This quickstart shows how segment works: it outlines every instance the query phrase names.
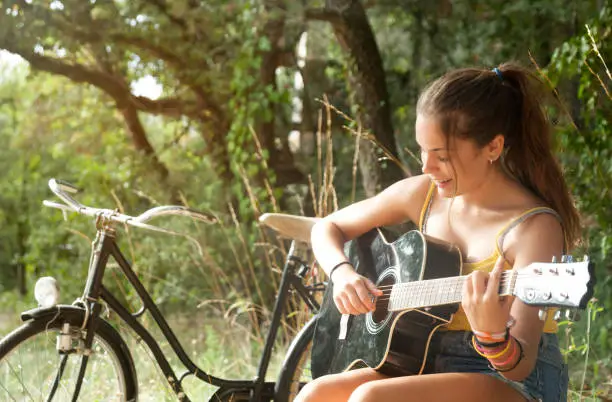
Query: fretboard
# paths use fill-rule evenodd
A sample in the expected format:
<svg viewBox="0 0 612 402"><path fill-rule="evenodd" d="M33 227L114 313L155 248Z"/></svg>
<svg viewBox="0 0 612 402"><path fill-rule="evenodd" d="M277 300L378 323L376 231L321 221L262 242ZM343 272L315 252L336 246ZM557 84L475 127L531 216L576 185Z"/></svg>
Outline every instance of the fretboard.
<svg viewBox="0 0 612 402"><path fill-rule="evenodd" d="M392 286L390 296L388 307L388 311L395 311L456 303L462 302L463 288L467 276L459 276L457 277L452 277L410 282L396 284ZM514 284L512 272L505 272L502 276L499 293L501 295L511 295L513 292Z"/></svg>

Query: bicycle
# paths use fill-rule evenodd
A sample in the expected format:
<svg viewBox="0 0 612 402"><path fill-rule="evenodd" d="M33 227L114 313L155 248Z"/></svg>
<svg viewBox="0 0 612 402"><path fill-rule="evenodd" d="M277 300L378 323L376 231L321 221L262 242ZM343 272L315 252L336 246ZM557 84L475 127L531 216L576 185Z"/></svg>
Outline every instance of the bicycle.
<svg viewBox="0 0 612 402"><path fill-rule="evenodd" d="M125 341L113 326L101 316L103 308L109 308L141 339L150 351L178 400L189 401L181 383L186 377L193 376L218 388L208 401L291 401L304 382L299 380L308 363L316 315L309 320L291 342L276 382L265 381L274 343L288 297L292 291L296 292L314 314L320 309L314 293L324 290L324 282L306 286L304 279L310 268L307 262L308 250L305 243L315 219L281 214L264 214L260 220L284 236L293 238L283 269L280 284L264 346L255 377L249 380L228 380L211 375L197 366L188 356L157 306L121 252L116 240L115 224L124 224L169 234L188 236L146 223L152 219L164 215L179 215L209 223L215 219L201 212L179 206L165 206L153 208L135 217L112 210L89 207L79 203L70 195L78 191L74 186L62 181L51 179L48 186L63 202L44 201L44 206L94 217L96 230L83 296L71 305L58 305L55 299L48 305L21 313L24 324L10 333L0 341L0 400L82 400L86 401L103 400L137 401L138 397L138 383L134 361ZM106 266L110 258L114 259L142 302L140 310L131 313L104 285L103 280ZM180 376L173 370L158 343L138 319L148 310L185 370ZM21 350L27 356L33 353L38 360L34 367L23 367ZM32 377L42 380L42 384L31 384ZM48 349L50 358L43 358L43 349ZM108 390L111 394L99 394Z"/></svg>

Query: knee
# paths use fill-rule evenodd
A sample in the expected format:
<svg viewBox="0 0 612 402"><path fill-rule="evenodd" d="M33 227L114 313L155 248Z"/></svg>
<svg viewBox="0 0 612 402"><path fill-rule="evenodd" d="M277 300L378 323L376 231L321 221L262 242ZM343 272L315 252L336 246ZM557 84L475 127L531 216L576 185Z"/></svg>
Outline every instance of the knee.
<svg viewBox="0 0 612 402"><path fill-rule="evenodd" d="M363 384L359 386L352 392L348 402L378 402L382 399L378 391L380 389L380 385L375 382L369 382Z"/></svg>
<svg viewBox="0 0 612 402"><path fill-rule="evenodd" d="M297 402L311 402L324 401L326 400L325 395L328 395L328 392L331 385L326 379L325 377L321 377L307 383L300 391L294 401Z"/></svg>

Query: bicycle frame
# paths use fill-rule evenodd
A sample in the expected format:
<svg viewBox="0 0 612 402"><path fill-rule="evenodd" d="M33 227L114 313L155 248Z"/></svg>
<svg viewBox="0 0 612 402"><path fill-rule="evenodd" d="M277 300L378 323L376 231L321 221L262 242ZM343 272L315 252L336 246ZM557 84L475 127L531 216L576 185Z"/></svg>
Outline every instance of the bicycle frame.
<svg viewBox="0 0 612 402"><path fill-rule="evenodd" d="M144 342L150 350L172 389L180 400L189 400L183 391L181 383L189 374L220 388L215 395L225 390L240 390L250 392L250 401L259 401L263 394L274 397L273 383L265 383L265 377L269 364L274 342L280 325L284 306L287 301L292 286L312 311L318 311L319 305L311 293L323 289L322 285L306 286L301 281L309 268L301 258L297 256L299 247L296 242L292 242L283 270L277 298L274 307L270 326L255 378L251 380L229 380L213 376L196 365L189 357L153 300L120 250L117 244L115 231L111 226L98 223L96 238L93 243L87 281L83 296L84 306L89 313L84 324L87 331L85 347L90 349L93 336L102 306L100 300L104 301ZM125 276L136 291L142 302L140 310L134 313L129 312L103 284L106 265L111 257L116 261ZM174 352L187 370L178 377L171 367L157 342L149 332L137 319L148 310ZM77 384L81 383L88 359L84 356ZM76 395L78 395L80 385L77 385Z"/></svg>

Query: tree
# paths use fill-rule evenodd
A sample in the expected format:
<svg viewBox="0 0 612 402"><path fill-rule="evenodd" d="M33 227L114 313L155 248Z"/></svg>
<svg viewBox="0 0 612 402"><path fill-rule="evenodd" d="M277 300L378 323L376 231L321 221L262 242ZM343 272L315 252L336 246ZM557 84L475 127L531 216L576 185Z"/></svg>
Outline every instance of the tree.
<svg viewBox="0 0 612 402"><path fill-rule="evenodd" d="M399 156L394 136L389 95L387 89L385 70L375 37L363 6L359 0L326 0L325 8L307 10L306 15L308 19L328 21L332 26L339 44L349 56L351 73L351 85L354 91L357 110L356 119L363 123L363 129L374 137L374 141L362 140L360 147L360 169L366 194L371 197L382 188L404 177L400 166L393 163L382 165L377 160L386 153L397 160Z"/></svg>

